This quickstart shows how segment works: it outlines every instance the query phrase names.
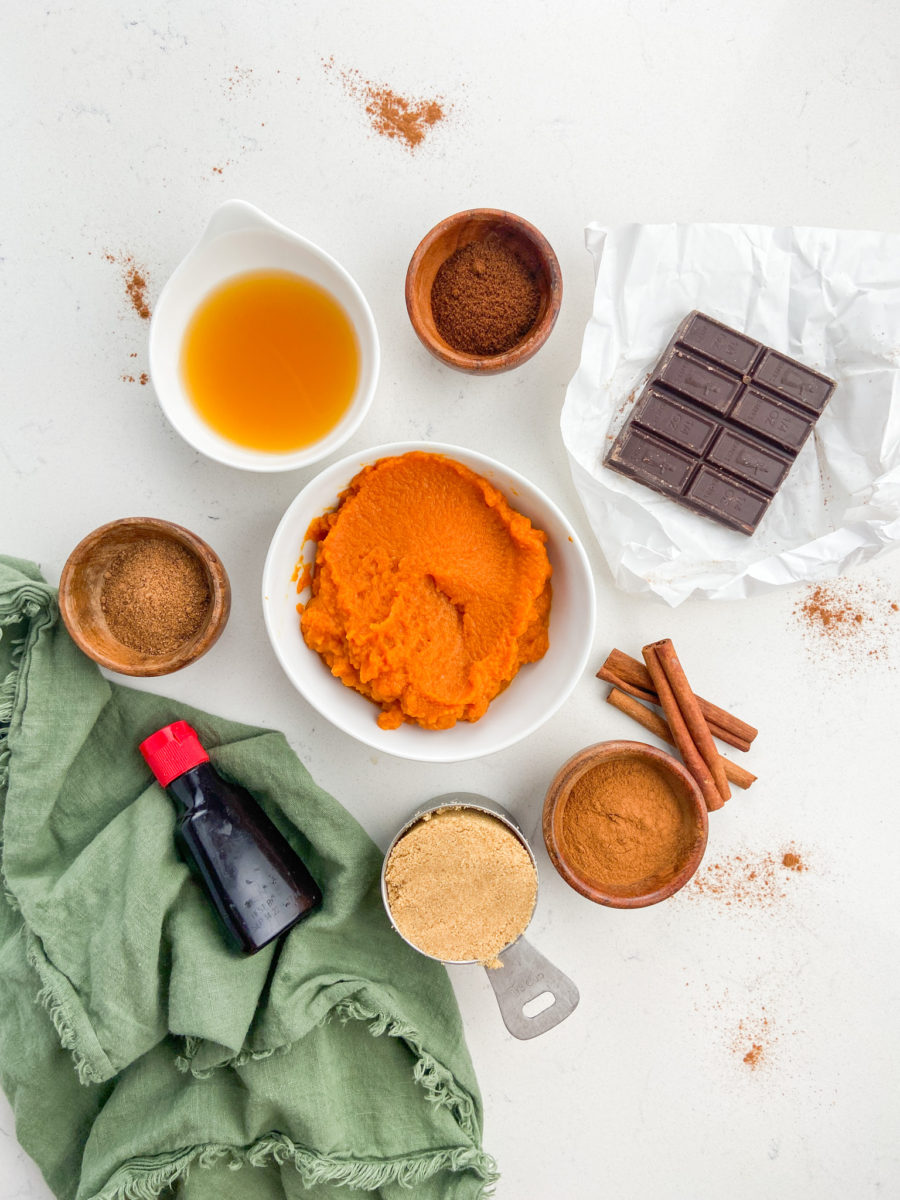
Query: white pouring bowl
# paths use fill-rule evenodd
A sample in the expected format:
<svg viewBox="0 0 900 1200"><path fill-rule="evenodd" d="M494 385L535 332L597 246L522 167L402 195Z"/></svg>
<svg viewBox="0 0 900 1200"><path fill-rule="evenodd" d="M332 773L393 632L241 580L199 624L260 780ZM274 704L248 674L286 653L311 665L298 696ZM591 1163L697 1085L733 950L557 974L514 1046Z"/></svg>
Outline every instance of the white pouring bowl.
<svg viewBox="0 0 900 1200"><path fill-rule="evenodd" d="M267 631L276 655L287 676L304 698L336 727L378 751L411 760L440 763L463 761L500 751L529 736L561 707L584 671L594 638L595 594L589 560L574 529L558 507L530 481L492 458L462 447L428 442L404 442L380 446L348 457L326 467L297 496L283 516L272 539L263 572L262 603ZM477 723L459 722L450 729L435 731L408 724L386 731L377 726L378 706L333 676L319 655L305 644L300 631L297 603L309 593L299 595L291 578L301 556L308 562L314 557L315 545L303 542L311 521L338 504L338 498L361 468L382 458L416 450L438 453L457 460L491 481L513 506L547 534L547 550L553 570L548 652L540 661L523 666L508 687L492 701L485 715Z"/></svg>
<svg viewBox="0 0 900 1200"><path fill-rule="evenodd" d="M200 239L174 271L156 302L150 328L149 345L150 372L158 400L169 422L190 445L210 458L235 468L266 472L296 469L318 462L342 446L358 428L372 403L379 373L381 351L371 309L357 284L338 262L317 246L276 222L248 203L232 199L216 209ZM293 272L326 289L341 306L355 330L360 352L360 368L356 391L343 417L327 435L315 442L287 453L268 452L242 446L222 436L206 423L195 408L186 389L181 363L184 334L192 317L207 295L228 279L252 271L269 269Z"/></svg>

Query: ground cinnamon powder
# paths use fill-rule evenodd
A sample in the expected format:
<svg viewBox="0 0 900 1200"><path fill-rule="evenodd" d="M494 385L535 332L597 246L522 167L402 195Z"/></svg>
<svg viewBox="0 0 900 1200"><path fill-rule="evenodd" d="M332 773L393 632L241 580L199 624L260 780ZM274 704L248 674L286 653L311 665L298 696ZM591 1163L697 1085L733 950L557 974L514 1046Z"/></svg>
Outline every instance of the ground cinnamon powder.
<svg viewBox="0 0 900 1200"><path fill-rule="evenodd" d="M204 569L199 560L180 545L159 539L147 539L121 550L111 562L104 577L100 601L109 631L121 643L143 654L153 655L171 652L197 634L207 614L210 598Z"/></svg>
<svg viewBox="0 0 900 1200"><path fill-rule="evenodd" d="M686 899L709 896L727 907L738 906L750 909L772 909L789 896L790 877L786 872L803 873L808 867L799 850L792 846L776 852L734 854L711 860L693 878L683 892Z"/></svg>
<svg viewBox="0 0 900 1200"><path fill-rule="evenodd" d="M446 102L440 98L410 99L398 94L391 87L365 79L357 69L340 71L339 77L347 94L362 101L374 132L390 140L400 140L411 152L421 144L430 128L446 116ZM325 69L330 72L335 66L333 58L321 60Z"/></svg>
<svg viewBox="0 0 900 1200"><path fill-rule="evenodd" d="M133 257L129 255L117 257L107 252L104 256L109 263L119 263L122 267L126 294L133 309L142 319L150 319L151 311L147 297L148 283L145 271L137 266Z"/></svg>
<svg viewBox="0 0 900 1200"><path fill-rule="evenodd" d="M676 790L669 775L654 764L633 758L621 758L599 763L582 774L569 792L563 809L561 832L566 859L577 875L598 886L625 887L653 877L671 875L689 851L696 830L691 815Z"/></svg>
<svg viewBox="0 0 900 1200"><path fill-rule="evenodd" d="M734 1054L754 1073L767 1064L772 1048L779 1040L764 1006L759 1014L741 1020L731 1046Z"/></svg>
<svg viewBox="0 0 900 1200"><path fill-rule="evenodd" d="M878 580L839 579L830 583L810 585L795 606L793 614L812 650L829 652L833 658L840 658L851 663L875 659L886 659L896 643L900 625L900 607L888 588Z"/></svg>
<svg viewBox="0 0 900 1200"><path fill-rule="evenodd" d="M763 1058L764 1050L761 1043L753 1043L751 1047L743 1057L743 1062L748 1065L753 1071L758 1067Z"/></svg>
<svg viewBox="0 0 900 1200"><path fill-rule="evenodd" d="M431 304L435 325L442 338L455 349L468 354L490 355L504 353L520 341L535 323L540 308L540 290L533 274L522 259L500 238L490 235L456 250L439 268L432 285Z"/></svg>
<svg viewBox="0 0 900 1200"><path fill-rule="evenodd" d="M523 932L530 920L536 899L537 877L531 857L516 835L501 821L487 813L465 808L450 808L426 816L408 831L393 848L384 874L392 920L402 935L424 952L448 961L479 961L490 967L503 966L497 955Z"/></svg>

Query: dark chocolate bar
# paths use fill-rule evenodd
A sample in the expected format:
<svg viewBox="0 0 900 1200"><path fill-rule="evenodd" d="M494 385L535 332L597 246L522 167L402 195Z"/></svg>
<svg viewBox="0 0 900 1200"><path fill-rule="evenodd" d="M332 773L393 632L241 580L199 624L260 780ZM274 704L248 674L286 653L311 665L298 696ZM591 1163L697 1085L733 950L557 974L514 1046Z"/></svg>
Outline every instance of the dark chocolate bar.
<svg viewBox="0 0 900 1200"><path fill-rule="evenodd" d="M835 381L696 310L683 319L652 373L606 458L605 465L669 497L681 505L749 535L754 532L835 389Z"/></svg>

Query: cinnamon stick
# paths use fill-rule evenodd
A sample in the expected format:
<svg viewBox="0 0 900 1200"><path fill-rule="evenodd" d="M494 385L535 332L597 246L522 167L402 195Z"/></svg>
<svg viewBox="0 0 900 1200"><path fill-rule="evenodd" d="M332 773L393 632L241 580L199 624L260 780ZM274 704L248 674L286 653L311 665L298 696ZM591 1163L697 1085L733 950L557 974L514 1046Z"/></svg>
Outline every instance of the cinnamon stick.
<svg viewBox="0 0 900 1200"><path fill-rule="evenodd" d="M697 727L697 718L703 719L690 688L685 688L681 680L671 677L660 653L661 643L657 642L644 647L642 653L660 702L665 718L675 738L677 748L686 767L698 783L709 811L714 811L724 805L724 799L705 755L701 750L693 732ZM694 711L688 723L687 711L691 706L692 700ZM711 734L706 726L706 736L712 744Z"/></svg>
<svg viewBox="0 0 900 1200"><path fill-rule="evenodd" d="M709 807L718 808L730 797L731 792L711 733L670 639L663 639L643 648L642 652L662 704L664 714L678 741L680 726L673 725L673 715L676 710L681 723L687 731L685 746L694 761L694 754L699 755L706 770L702 772L699 781L705 791L707 775L711 778L720 802ZM680 742L679 748L684 758L684 751Z"/></svg>
<svg viewBox="0 0 900 1200"><path fill-rule="evenodd" d="M607 697L608 703L636 721L640 725L669 744L675 747L675 740L669 727L664 718L637 699L613 686ZM743 789L749 788L758 778L740 765L723 756L722 760L726 776L730 782Z"/></svg>
<svg viewBox="0 0 900 1200"><path fill-rule="evenodd" d="M655 704L659 702L651 677L644 664L619 650L613 649L598 672L597 677L639 699ZM758 732L756 728L734 716L725 710L698 696L699 706L714 736L743 751L747 751Z"/></svg>

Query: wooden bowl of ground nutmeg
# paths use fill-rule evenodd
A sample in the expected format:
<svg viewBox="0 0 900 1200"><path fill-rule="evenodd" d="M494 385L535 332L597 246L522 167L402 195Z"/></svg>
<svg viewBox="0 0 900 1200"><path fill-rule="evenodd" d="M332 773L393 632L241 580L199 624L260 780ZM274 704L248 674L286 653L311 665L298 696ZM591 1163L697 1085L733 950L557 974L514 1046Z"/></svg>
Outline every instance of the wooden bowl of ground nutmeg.
<svg viewBox="0 0 900 1200"><path fill-rule="evenodd" d="M59 606L64 623L76 644L99 665L125 675L150 677L169 674L197 660L220 638L230 612L230 583L217 554L200 538L181 526L156 518L126 518L101 526L82 540L69 556L59 582Z"/></svg>
<svg viewBox="0 0 900 1200"><path fill-rule="evenodd" d="M609 741L584 748L561 767L547 791L543 813L543 834L550 858L560 875L574 889L596 903L621 909L650 906L671 896L693 876L704 854L708 833L707 810L700 789L685 767L671 755L642 742Z"/></svg>
<svg viewBox="0 0 900 1200"><path fill-rule="evenodd" d="M533 225L512 213L494 209L472 209L445 218L424 237L411 258L406 279L406 305L413 328L427 350L446 365L473 374L493 374L517 367L532 357L546 341L556 322L562 300L562 280L558 260L548 241Z"/></svg>

